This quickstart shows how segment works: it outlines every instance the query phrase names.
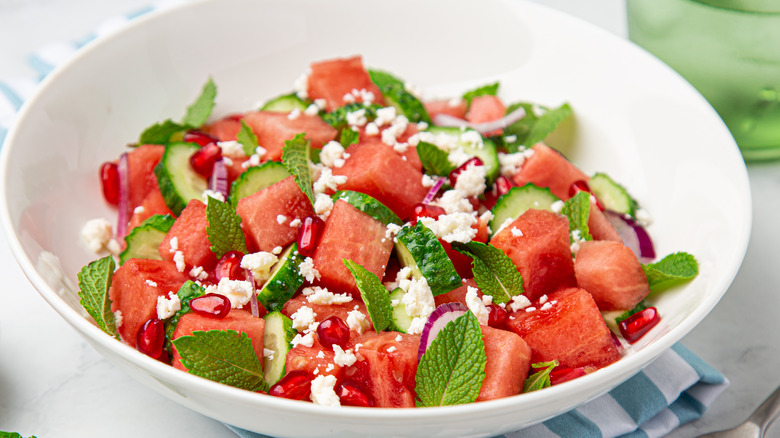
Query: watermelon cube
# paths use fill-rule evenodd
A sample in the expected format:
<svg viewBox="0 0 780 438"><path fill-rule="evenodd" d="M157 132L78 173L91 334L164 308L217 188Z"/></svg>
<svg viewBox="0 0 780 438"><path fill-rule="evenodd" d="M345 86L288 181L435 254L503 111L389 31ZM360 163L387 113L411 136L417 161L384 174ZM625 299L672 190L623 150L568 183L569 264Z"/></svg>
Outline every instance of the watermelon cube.
<svg viewBox="0 0 780 438"><path fill-rule="evenodd" d="M525 295L532 301L561 288L577 286L574 274L574 265L571 254L568 220L563 216L544 210L530 209L491 239L490 243L505 252L513 262L522 276ZM513 232L514 228L522 233Z"/></svg>
<svg viewBox="0 0 780 438"><path fill-rule="evenodd" d="M331 348L325 348L319 341L316 335L313 335L314 340L311 347L299 344L288 351L286 358L286 373L298 370L310 373L328 375L332 375L339 379L342 375L343 367L335 363L335 351Z"/></svg>
<svg viewBox="0 0 780 438"><path fill-rule="evenodd" d="M462 119L466 119L467 103L465 100L461 99L455 101L451 100L436 100L424 102L424 106L432 120L439 114L444 114Z"/></svg>
<svg viewBox="0 0 780 438"><path fill-rule="evenodd" d="M165 149L164 145L141 145L128 152L128 172L129 202L131 211L142 204L147 195L157 186L157 180L154 174L154 167L160 162Z"/></svg>
<svg viewBox="0 0 780 438"><path fill-rule="evenodd" d="M503 103L497 96L488 95L476 96L472 100L465 118L472 123L482 123L494 121L500 119L506 115L506 107ZM498 129L484 135L491 136L500 135L504 130Z"/></svg>
<svg viewBox="0 0 780 438"><path fill-rule="evenodd" d="M525 340L532 350L532 363L558 360L560 365L571 368L591 366L600 368L619 360L619 353L603 318L591 295L583 289L575 288L567 288L548 294L548 299L545 305L538 304L535 310L522 309L511 313L507 323L510 329Z"/></svg>
<svg viewBox="0 0 780 438"><path fill-rule="evenodd" d="M141 204L142 209L138 209L134 211L129 223L128 229L131 229L139 225L145 220L154 215L164 215L166 214L173 215L167 205L155 181L155 186L147 195Z"/></svg>
<svg viewBox="0 0 780 438"><path fill-rule="evenodd" d="M281 312L291 318L299 309L304 306L311 308L315 315L314 320L320 322L332 316L336 316L346 323L348 321L349 313L356 310L361 312L368 323L368 330L373 330L365 303L355 296L352 301L340 304L328 304L310 303L305 295L299 295L286 302ZM359 334L353 331L351 336L356 338Z"/></svg>
<svg viewBox="0 0 780 438"><path fill-rule="evenodd" d="M242 226L247 238L247 244L251 252L264 251L270 252L277 246L285 246L293 242L297 238L298 228L289 224L295 219L303 219L314 214L313 208L309 199L300 189L292 175L247 197L241 199L237 206L237 213L242 219ZM282 223L278 220L279 216L284 216Z"/></svg>
<svg viewBox="0 0 780 438"><path fill-rule="evenodd" d="M157 317L157 300L159 296L168 296L169 292L176 293L184 282L189 279L186 275L178 272L173 262L147 259L129 259L114 272L108 298L112 299L111 312L121 312L122 318L118 330L122 339L129 344L135 346L137 333L140 327L149 319Z"/></svg>
<svg viewBox="0 0 780 438"><path fill-rule="evenodd" d="M331 111L350 102L344 99L345 95L352 94L353 89L359 91L364 90L373 94L373 103L383 104L383 98L380 90L372 81L362 62L362 56L353 56L355 57L327 60L311 64L311 72L308 78L307 92L311 99L326 99L326 111ZM363 101L360 92L355 100Z"/></svg>
<svg viewBox="0 0 780 438"><path fill-rule="evenodd" d="M481 326L486 355L485 376L477 401L490 400L519 394L522 390L530 368L532 354L531 349L521 337L512 332L485 326Z"/></svg>
<svg viewBox="0 0 780 438"><path fill-rule="evenodd" d="M241 119L244 116L227 116L203 127L203 131L222 141L235 141L237 135L241 128Z"/></svg>
<svg viewBox="0 0 780 438"><path fill-rule="evenodd" d="M313 148L321 149L324 144L336 138L338 131L316 115L300 114L296 117L290 117L285 113L265 111L248 112L243 119L256 135L260 146L266 149L266 154L263 159L278 161L282 158L282 149L285 145L285 141L290 140L300 133L305 133Z"/></svg>
<svg viewBox="0 0 780 438"><path fill-rule="evenodd" d="M343 200L337 200L327 220L313 258L315 267L321 276L317 283L334 292L347 292L356 296L359 292L353 276L343 263L344 259L351 260L376 275L379 279L383 278L393 246L393 239L386 237L387 226Z"/></svg>
<svg viewBox="0 0 780 438"><path fill-rule="evenodd" d="M591 202L590 213L588 220L588 225L589 231L594 240L605 240L617 242L622 242L621 237L609 221L604 213L599 208L596 203Z"/></svg>
<svg viewBox="0 0 780 438"><path fill-rule="evenodd" d="M479 288L473 278L470 278L463 281L463 285L451 291L434 297L435 303L437 307L446 303L459 303L467 306L466 299L466 295L469 287ZM482 297L481 291L479 291L477 296Z"/></svg>
<svg viewBox="0 0 780 438"><path fill-rule="evenodd" d="M211 251L211 247L206 230L208 223L206 216L206 205L198 199L192 199L187 205L175 222L159 246L159 252L163 260L173 261L177 251L182 251L187 273L192 267L201 267L207 270L213 269L217 261L216 255ZM175 237L176 246L172 247L171 242Z"/></svg>
<svg viewBox="0 0 780 438"><path fill-rule="evenodd" d="M188 313L181 317L172 338L176 339L182 336L192 335L193 331L228 330L232 330L241 333L245 333L250 339L254 350L260 362L263 363L264 353L264 319L252 316L249 312L235 311L231 311L226 317L219 319L199 315L195 313ZM174 346L173 351L172 365L178 369L186 371L186 369L181 362L181 357Z"/></svg>
<svg viewBox="0 0 780 438"><path fill-rule="evenodd" d="M601 311L620 310L628 310L633 308L650 293L647 278L640 264L632 250L619 242L607 241L588 241L581 244L575 260L575 273L578 286L588 291L593 297L596 304Z"/></svg>
<svg viewBox="0 0 780 438"><path fill-rule="evenodd" d="M587 181L588 177L579 169L558 152L542 143L539 143L533 146L534 154L525 161L521 169L512 179L516 186L523 186L529 182L541 187L548 187L554 195L564 200L570 198L569 189L573 183L580 180Z"/></svg>

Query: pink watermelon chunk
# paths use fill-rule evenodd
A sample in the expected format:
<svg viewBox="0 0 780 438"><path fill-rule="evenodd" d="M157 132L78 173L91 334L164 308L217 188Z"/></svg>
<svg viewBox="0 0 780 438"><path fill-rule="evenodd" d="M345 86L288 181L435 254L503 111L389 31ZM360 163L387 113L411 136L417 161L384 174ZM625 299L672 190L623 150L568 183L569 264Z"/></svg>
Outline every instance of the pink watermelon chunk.
<svg viewBox="0 0 780 438"><path fill-rule="evenodd" d="M315 375L332 375L339 379L342 375L343 367L334 362L335 354L333 349L325 348L319 341L316 335L313 335L314 341L311 347L299 344L294 347L287 353L286 362L286 373L298 370L313 373L317 370ZM354 347L348 346L347 349Z"/></svg>
<svg viewBox="0 0 780 438"><path fill-rule="evenodd" d="M354 296L352 301L341 304L320 304L310 303L305 295L299 295L286 302L282 310L283 314L291 318L294 313L300 308L304 306L311 308L315 314L314 321L320 322L332 316L336 316L346 323L350 312L357 310L362 312L369 324L369 330L373 330L368 313L367 309L363 301L356 296ZM353 331L353 337L357 333Z"/></svg>
<svg viewBox="0 0 780 438"><path fill-rule="evenodd" d="M591 295L583 289L575 288L567 288L548 294L549 309L543 310L538 305L536 310L529 312L523 309L511 313L507 323L510 329L526 341L532 351L532 363L558 360L560 365L572 368L591 366L600 368L619 360L619 354L600 312Z"/></svg>
<svg viewBox="0 0 780 438"><path fill-rule="evenodd" d="M221 141L235 141L238 133L241 127L241 119L244 115L234 115L225 117L203 127L203 131L215 137Z"/></svg>
<svg viewBox="0 0 780 438"><path fill-rule="evenodd" d="M588 291L593 297L599 309L603 311L616 310L628 310L633 308L650 293L648 282L641 265L632 251L620 242L606 241L590 241L581 243L575 261L575 272L578 286Z"/></svg>
<svg viewBox="0 0 780 438"><path fill-rule="evenodd" d="M217 259L215 254L211 251L211 247L206 230L208 223L206 216L206 205L198 199L192 199L187 205L176 220L166 236L160 244L159 253L164 260L172 261L177 251L182 251L187 272L194 267L201 267L208 271L216 265ZM176 238L176 248L172 248L171 243L172 238Z"/></svg>
<svg viewBox="0 0 780 438"><path fill-rule="evenodd" d="M473 123L483 123L501 119L506 113L506 107L498 97L489 95L477 96L472 99L466 118L469 121ZM500 135L504 130L498 129L486 134L488 136Z"/></svg>
<svg viewBox="0 0 780 438"><path fill-rule="evenodd" d="M262 159L278 161L282 158L282 149L285 145L285 141L290 140L300 133L305 133L313 148L321 149L324 144L334 139L339 132L316 115L301 114L294 118L288 117L288 114L268 111L258 111L245 114L244 120L257 136L259 145L266 149L266 154Z"/></svg>
<svg viewBox="0 0 780 438"><path fill-rule="evenodd" d="M354 190L370 195L384 204L403 219L411 216L414 204L422 201L429 189L422 185L422 172L403 159L391 148L372 136L360 143L349 146L346 151L350 155L342 167L333 169L334 174L347 176L347 181L338 188L342 190Z"/></svg>
<svg viewBox="0 0 780 438"><path fill-rule="evenodd" d="M552 193L558 197L565 200L570 198L569 193L570 185L579 180L587 181L589 178L573 164L555 150L541 143L533 146L534 154L525 161L521 169L512 179L516 186L523 186L529 182L541 187L549 187Z"/></svg>
<svg viewBox="0 0 780 438"><path fill-rule="evenodd" d="M155 181L155 186L147 195L141 204L142 209L138 209L138 211L134 211L129 223L128 229L131 229L137 226L148 218L154 215L166 215L164 214L174 215L167 206L167 205Z"/></svg>
<svg viewBox="0 0 780 438"><path fill-rule="evenodd" d="M443 304L453 302L462 304L467 306L466 299L466 295L469 287L479 288L473 278L470 278L463 281L463 285L447 293L435 296L434 299L437 307ZM481 291L478 291L478 297L482 297Z"/></svg>
<svg viewBox="0 0 780 438"><path fill-rule="evenodd" d="M157 181L154 172L154 168L160 161L164 152L165 147L161 145L141 145L128 152L128 179L130 211L141 205L148 194L157 187Z"/></svg>
<svg viewBox="0 0 780 438"><path fill-rule="evenodd" d="M565 217L545 210L529 209L511 224L491 239L490 243L505 252L514 263L523 278L523 286L527 297L533 301L544 295L562 288L577 286L574 274L574 265L571 254L568 222ZM522 235L515 236L512 232L513 227L520 230Z"/></svg>
<svg viewBox="0 0 780 438"><path fill-rule="evenodd" d="M278 246L284 247L297 239L298 227L291 227L289 223L296 219L303 219L314 214L313 208L309 199L300 189L292 175L247 197L241 199L237 206L237 213L242 219L242 227L247 237L247 244L250 251L271 251ZM281 224L278 219L280 215L285 217Z"/></svg>
<svg viewBox="0 0 780 438"><path fill-rule="evenodd" d="M609 221L605 215L594 202L591 202L590 213L588 220L588 225L589 231L594 240L604 240L618 242L622 242L621 237Z"/></svg>
<svg viewBox="0 0 780 438"><path fill-rule="evenodd" d="M360 211L345 201L337 200L327 220L313 258L315 268L320 272L320 279L316 282L334 292L347 292L357 296L359 293L353 276L343 263L343 259L350 260L360 265L381 279L384 275L393 245L393 239L386 237L386 226L372 217Z"/></svg>
<svg viewBox="0 0 780 438"><path fill-rule="evenodd" d="M531 349L525 341L515 333L485 326L481 326L486 355L485 376L477 401L490 400L519 394L522 390L530 368L532 354Z"/></svg>
<svg viewBox="0 0 780 438"><path fill-rule="evenodd" d="M192 335L193 331L227 330L231 330L246 334L251 339L253 350L262 364L264 356L264 320L261 318L253 317L249 312L231 311L225 318L217 319L199 315L195 313L189 313L184 315L180 320L173 335L173 340L183 336ZM186 371L176 348L174 346L173 351L172 364L175 368Z"/></svg>
<svg viewBox="0 0 780 438"><path fill-rule="evenodd" d="M363 65L361 56L356 56L349 58L333 59L311 64L311 73L308 78L308 86L307 91L311 99L326 99L326 110L331 111L350 102L345 100L344 96L355 90L366 90L374 95L373 103L382 105L384 101L380 90L371 80L369 75ZM356 100L360 103L361 99L358 95Z"/></svg>
<svg viewBox="0 0 780 438"><path fill-rule="evenodd" d="M425 102L423 103L431 119L434 119L437 114L444 114L462 119L466 119L467 106L467 102L461 98L457 100L436 100Z"/></svg>
<svg viewBox="0 0 780 438"><path fill-rule="evenodd" d="M137 333L140 327L148 320L157 316L156 306L158 296L168 296L169 292L176 293L184 282L189 279L185 274L178 272L173 262L147 259L129 259L115 271L108 297L112 300L111 308L112 312L120 311L122 316L118 330L122 339L130 345L135 346Z"/></svg>

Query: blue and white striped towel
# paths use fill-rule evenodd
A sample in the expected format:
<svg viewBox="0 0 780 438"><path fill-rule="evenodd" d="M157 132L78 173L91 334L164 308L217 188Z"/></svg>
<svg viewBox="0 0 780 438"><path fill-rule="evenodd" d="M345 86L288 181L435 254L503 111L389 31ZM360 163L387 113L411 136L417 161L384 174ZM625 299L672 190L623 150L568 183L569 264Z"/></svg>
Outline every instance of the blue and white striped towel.
<svg viewBox="0 0 780 438"><path fill-rule="evenodd" d="M508 438L653 437L661 437L683 424L700 418L706 409L728 385L728 380L720 373L681 344L676 344L638 374L606 394L574 410L535 426L505 435ZM178 3L182 0L169 0L131 14L112 18L106 21L92 33L80 41L52 43L36 51L30 58L29 63L40 73L40 77L0 81L0 144L11 125L15 114L26 99L31 96L40 80L58 65L70 58L81 46L94 39L113 32L138 15ZM262 435L228 426L241 438L262 438Z"/></svg>

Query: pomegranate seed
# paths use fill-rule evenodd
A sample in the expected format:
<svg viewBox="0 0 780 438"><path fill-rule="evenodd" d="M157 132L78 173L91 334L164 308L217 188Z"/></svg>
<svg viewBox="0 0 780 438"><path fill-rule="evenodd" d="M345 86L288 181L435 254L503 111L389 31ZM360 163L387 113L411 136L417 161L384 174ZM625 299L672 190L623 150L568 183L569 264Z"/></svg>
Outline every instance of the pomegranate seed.
<svg viewBox="0 0 780 438"><path fill-rule="evenodd" d="M297 244L299 253L305 257L309 257L313 256L320 239L323 230L325 225L325 222L317 216L307 216L302 222L298 230Z"/></svg>
<svg viewBox="0 0 780 438"><path fill-rule="evenodd" d="M197 314L207 317L218 319L226 317L231 309L231 305L230 301L226 296L212 293L210 293L192 299L189 304L190 308Z"/></svg>
<svg viewBox="0 0 780 438"><path fill-rule="evenodd" d="M660 321L660 316L655 307L650 307L636 313L618 324L621 334L629 343L633 343L637 341Z"/></svg>
<svg viewBox="0 0 780 438"><path fill-rule="evenodd" d="M240 265L242 259L244 254L238 251L233 250L228 252L221 257L217 263L214 272L217 283L223 278L227 278L233 280L245 280L246 278L245 270Z"/></svg>
<svg viewBox="0 0 780 438"><path fill-rule="evenodd" d="M339 397L342 405L364 407L374 407L374 401L372 397L364 392L364 391L353 382L349 381L345 381L338 385L335 392Z"/></svg>
<svg viewBox="0 0 780 438"><path fill-rule="evenodd" d="M482 160L477 157L473 157L455 169L450 172L449 176L449 180L452 187L455 187L459 176L466 168L472 165L477 166L483 166L484 164Z"/></svg>
<svg viewBox="0 0 780 438"><path fill-rule="evenodd" d="M190 163L194 171L205 178L210 178L213 171L214 164L222 158L221 148L214 143L210 143L202 147L190 157Z"/></svg>
<svg viewBox="0 0 780 438"><path fill-rule="evenodd" d="M225 117L226 120L230 120L239 122L244 119L245 115L243 114L232 114Z"/></svg>
<svg viewBox="0 0 780 438"><path fill-rule="evenodd" d="M495 304L491 304L486 306L489 313L488 322L488 326L496 328L500 328L504 326L508 318L508 312L503 308Z"/></svg>
<svg viewBox="0 0 780 438"><path fill-rule="evenodd" d="M153 358L159 358L163 350L163 346L165 338L164 327L163 323L158 318L151 318L145 322L137 334L136 339L136 348L141 352Z"/></svg>
<svg viewBox="0 0 780 438"><path fill-rule="evenodd" d="M434 205L430 204L416 203L413 208L413 214L411 219L412 225L416 225L417 221L422 217L428 217L436 219L440 216L446 214L446 210L444 208Z"/></svg>
<svg viewBox="0 0 780 438"><path fill-rule="evenodd" d="M599 200L595 196L589 186L585 180L576 180L569 188L569 197L573 197L578 193L583 191L589 193L592 202L596 204L601 211L605 211L605 209Z"/></svg>
<svg viewBox="0 0 780 438"><path fill-rule="evenodd" d="M281 380L270 387L268 391L269 395L297 400L305 400L309 398L311 387L311 382L315 376L309 372L301 370L295 370L286 374Z"/></svg>
<svg viewBox="0 0 780 438"><path fill-rule="evenodd" d="M350 330L346 323L340 318L336 316L332 316L319 323L317 327L317 333L320 343L327 349L331 349L333 345L338 345L343 348L345 348L349 340L350 334Z"/></svg>
<svg viewBox="0 0 780 438"><path fill-rule="evenodd" d="M183 141L192 143L196 143L202 147L207 145L211 143L216 143L220 140L212 136L201 131L195 130L191 130L184 134Z"/></svg>
<svg viewBox="0 0 780 438"><path fill-rule="evenodd" d="M119 200L119 180L118 167L116 163L108 162L102 164L100 171L101 185L104 198L110 205L118 206Z"/></svg>
<svg viewBox="0 0 780 438"><path fill-rule="evenodd" d="M559 384L585 375L586 373L584 367L579 367L574 369L564 366L557 366L550 374L551 385Z"/></svg>
<svg viewBox="0 0 780 438"><path fill-rule="evenodd" d="M484 206L488 209L492 209L495 204L500 197L509 192L514 185L511 180L503 176L499 176L496 181L493 189L485 193L485 201L483 202Z"/></svg>

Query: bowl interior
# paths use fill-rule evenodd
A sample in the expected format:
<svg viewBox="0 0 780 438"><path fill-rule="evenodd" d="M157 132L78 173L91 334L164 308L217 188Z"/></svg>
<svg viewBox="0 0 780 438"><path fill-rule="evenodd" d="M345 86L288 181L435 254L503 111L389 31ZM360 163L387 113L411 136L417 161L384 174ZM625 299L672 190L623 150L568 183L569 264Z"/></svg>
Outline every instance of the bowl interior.
<svg viewBox="0 0 780 438"><path fill-rule="evenodd" d="M217 0L194 3L137 19L126 30L88 46L71 62L54 72L24 108L2 151L3 223L13 250L27 276L46 300L102 353L142 381L193 409L245 428L278 435L313 436L321 433L323 423L342 434L378 433L439 436L453 433L497 434L548 418L598 395L629 377L692 329L714 307L731 282L741 262L749 236L751 203L746 170L732 137L710 106L679 76L639 48L576 19L527 2L494 0L476 3L469 0L395 1L392 8L357 0L315 1ZM80 241L80 229L89 218L115 218L100 196L97 171L101 162L114 159L150 124L168 118L177 119L209 75L219 86L215 116L255 108L258 102L286 92L312 61L362 53L366 65L392 72L425 90L428 96L450 97L478 85L500 80L500 94L507 102L529 101L552 107L568 101L576 113L548 141L588 173L604 171L627 187L654 218L649 229L660 255L687 250L698 258L702 272L694 282L650 299L663 315L663 323L630 350L620 362L575 381L537 393L468 406L419 410L328 409L260 396L199 379L160 364L109 338L84 318L74 287L77 270L96 257ZM307 422L294 421L305 414Z"/></svg>

